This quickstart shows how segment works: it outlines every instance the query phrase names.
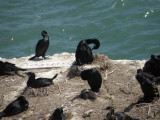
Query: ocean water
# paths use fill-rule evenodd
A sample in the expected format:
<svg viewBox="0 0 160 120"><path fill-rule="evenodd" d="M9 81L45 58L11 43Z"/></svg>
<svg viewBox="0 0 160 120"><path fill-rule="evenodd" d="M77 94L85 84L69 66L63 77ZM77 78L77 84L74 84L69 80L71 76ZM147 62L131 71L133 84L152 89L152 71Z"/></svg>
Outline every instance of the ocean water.
<svg viewBox="0 0 160 120"><path fill-rule="evenodd" d="M0 0L0 57L7 58L17 58L27 56L35 53L35 47L38 40L42 38L41 34L40 34L42 30L46 30L50 38L50 45L46 55L50 55L57 54L64 52L74 53L79 42L81 40L89 38L96 38L100 40L101 45L99 49L92 52L106 55L112 59L138 59L140 60L145 59L149 59L151 54L160 54L160 0L28 0Z"/></svg>

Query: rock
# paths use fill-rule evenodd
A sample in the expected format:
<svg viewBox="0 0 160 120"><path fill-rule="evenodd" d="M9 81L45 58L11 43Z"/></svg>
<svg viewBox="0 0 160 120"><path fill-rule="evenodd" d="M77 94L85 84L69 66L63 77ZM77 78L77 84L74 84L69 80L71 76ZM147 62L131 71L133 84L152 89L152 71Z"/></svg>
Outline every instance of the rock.
<svg viewBox="0 0 160 120"><path fill-rule="evenodd" d="M83 118L90 117L90 116L93 111L94 110L88 110L90 111L86 111L82 116Z"/></svg>
<svg viewBox="0 0 160 120"><path fill-rule="evenodd" d="M103 120L106 115L105 107L109 105L114 105L118 111L122 111L131 104L137 101L139 97L143 94L139 85L135 77L137 69L144 67L145 60L142 61L138 60L111 60L106 56L98 54L94 55L94 61L90 64L79 66L74 65L75 58L75 54L65 53L61 54L56 54L52 56L47 56L47 60L31 61L28 60L31 56L24 57L20 58L10 59L0 58L0 60L10 62L16 64L16 66L24 68L28 68L26 72L35 72L37 77L45 77L49 78L53 77L57 72L59 76L55 80L51 86L45 88L37 89L26 88L26 83L28 78L23 72L24 78L17 76L0 76L0 111L2 111L7 105L11 101L15 100L18 96L22 94L26 97L30 104L28 110L20 114L11 117L3 118L1 119L14 120L22 119L29 120L38 120L46 117L44 115L50 115L54 108L66 106L66 110L65 113L69 113L69 120L85 120L83 119L92 120ZM71 100L75 97L80 94L83 89L88 89L89 87L86 81L81 81L80 74L83 69L89 69L93 67L96 67L101 73L103 80L101 90L101 95L94 101L78 99L72 102ZM148 116L148 107L139 107L137 112L137 107L133 106L132 110L128 111L127 115L128 114L132 114L135 118L146 119L146 116ZM151 110L154 113L158 113L159 109L159 102L155 103L152 103ZM68 80L67 73L71 73L72 78ZM160 119L159 114L155 114L154 119ZM160 86L157 88L160 89Z"/></svg>

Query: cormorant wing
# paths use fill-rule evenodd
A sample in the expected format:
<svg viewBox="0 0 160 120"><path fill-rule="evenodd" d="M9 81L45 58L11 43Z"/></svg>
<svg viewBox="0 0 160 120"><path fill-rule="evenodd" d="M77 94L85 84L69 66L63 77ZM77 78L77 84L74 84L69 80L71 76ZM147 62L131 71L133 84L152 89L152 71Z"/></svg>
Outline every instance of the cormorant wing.
<svg viewBox="0 0 160 120"><path fill-rule="evenodd" d="M41 47L42 48L44 43L42 38L41 40L39 40L36 46L36 52L35 50L36 54L40 49L41 51Z"/></svg>
<svg viewBox="0 0 160 120"><path fill-rule="evenodd" d="M42 78L37 78L36 81L37 85L40 84L38 85L42 87L50 85L52 83L51 80L52 79Z"/></svg>

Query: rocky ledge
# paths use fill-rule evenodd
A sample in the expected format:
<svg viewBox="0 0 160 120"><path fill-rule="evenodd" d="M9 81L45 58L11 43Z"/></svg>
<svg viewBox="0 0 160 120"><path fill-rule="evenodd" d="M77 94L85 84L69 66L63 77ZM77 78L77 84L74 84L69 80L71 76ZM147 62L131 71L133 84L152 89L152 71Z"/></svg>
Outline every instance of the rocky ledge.
<svg viewBox="0 0 160 120"><path fill-rule="evenodd" d="M47 60L38 59L31 61L28 60L31 56L19 58L8 59L0 58L1 61L7 61L15 64L16 66L27 69L27 71L21 73L24 77L16 76L0 76L0 111L2 111L10 102L14 100L20 95L24 95L29 102L29 109L26 111L17 115L10 117L5 117L1 120L47 120L51 113L58 107L64 107L64 112L68 120L103 120L106 115L106 111L104 110L107 106L111 105L115 107L115 111L121 111L135 118L138 118L142 120L158 120L160 117L160 106L159 101L152 103L141 105L137 105L129 107L134 103L143 95L139 84L135 78L136 72L138 68L143 68L145 60L110 60L107 56L96 54L93 63L81 66L74 65L75 59L75 54L64 53L60 54L56 54L52 56L47 56ZM79 99L79 97L73 101L74 98L80 94L83 89L89 89L89 84L85 81L81 80L80 73L83 69L87 69L93 67L95 67L100 71L103 78L103 81L101 89L101 93L95 101ZM41 77L52 78L58 72L58 77L54 80L52 85L44 88L35 89L27 87L26 84L28 77L24 73L30 71L36 73L36 77ZM158 88L160 89L159 85Z"/></svg>

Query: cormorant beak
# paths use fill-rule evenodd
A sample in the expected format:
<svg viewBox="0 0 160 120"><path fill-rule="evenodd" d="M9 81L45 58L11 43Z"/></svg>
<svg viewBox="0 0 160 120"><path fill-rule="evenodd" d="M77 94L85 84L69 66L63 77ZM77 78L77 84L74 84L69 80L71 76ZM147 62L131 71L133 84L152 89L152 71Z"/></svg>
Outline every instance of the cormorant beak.
<svg viewBox="0 0 160 120"><path fill-rule="evenodd" d="M30 76L27 71L26 73L23 74L27 74L25 75Z"/></svg>
<svg viewBox="0 0 160 120"><path fill-rule="evenodd" d="M160 61L160 57L159 56L155 56L155 59Z"/></svg>

